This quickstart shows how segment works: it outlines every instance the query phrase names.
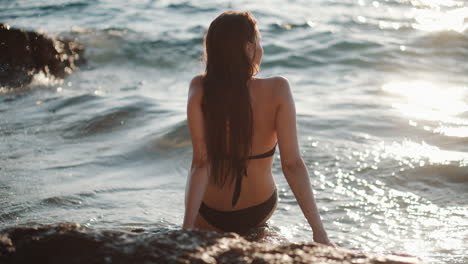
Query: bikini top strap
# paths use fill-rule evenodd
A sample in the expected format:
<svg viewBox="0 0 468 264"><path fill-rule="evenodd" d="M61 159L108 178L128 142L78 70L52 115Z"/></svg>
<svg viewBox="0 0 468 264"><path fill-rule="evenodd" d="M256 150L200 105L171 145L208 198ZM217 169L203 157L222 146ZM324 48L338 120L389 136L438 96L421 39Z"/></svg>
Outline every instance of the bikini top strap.
<svg viewBox="0 0 468 264"><path fill-rule="evenodd" d="M239 175L236 180L235 187L233 194L232 202L232 206L233 208L236 204L240 196L242 183L242 180L244 176L247 176L247 172L246 167L243 175ZM248 157L248 159L258 159L267 157L272 156L275 152L277 144L277 142L276 142L273 148L269 151L265 153Z"/></svg>
<svg viewBox="0 0 468 264"><path fill-rule="evenodd" d="M267 152L260 154L252 156L250 156L246 159L258 159L267 157L272 156L275 152L277 144L277 142L276 142L272 149Z"/></svg>

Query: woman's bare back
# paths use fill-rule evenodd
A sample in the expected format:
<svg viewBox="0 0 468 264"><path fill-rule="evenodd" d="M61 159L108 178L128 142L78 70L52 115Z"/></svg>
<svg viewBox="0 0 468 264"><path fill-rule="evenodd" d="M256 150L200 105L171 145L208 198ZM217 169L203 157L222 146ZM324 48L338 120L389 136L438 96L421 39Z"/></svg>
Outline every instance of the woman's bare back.
<svg viewBox="0 0 468 264"><path fill-rule="evenodd" d="M224 211L235 210L244 208L259 204L270 197L275 188L275 184L271 172L273 156L265 158L249 160L247 171L248 176L243 178L240 197L235 207L231 205L232 194L234 191L234 184L227 184L222 189L213 184L208 184L203 200L208 206L215 209ZM249 82L248 85L250 91L253 116L253 128L252 155L256 155L264 153L272 149L275 145L277 141L275 126L275 120L278 98L275 89L278 84L278 78L258 79L254 79Z"/></svg>
<svg viewBox="0 0 468 264"><path fill-rule="evenodd" d="M272 194L276 187L271 171L274 155L266 158L249 160L247 171L247 177L243 178L239 200L233 208L231 203L234 190L235 184L227 184L222 188L213 184L208 184L202 201L211 208L222 211L231 211L246 208L260 204L268 199ZM276 116L279 105L281 101L281 92L277 91L281 88L281 83L285 80L281 77L273 77L264 79L253 79L249 81L248 86L250 92L253 117L252 155L256 155L265 153L272 149L277 143L276 124ZM196 220L195 227L216 230L216 228L211 225L199 215ZM261 223L262 224L270 218L274 211L273 209L270 214L266 216ZM199 84L196 89L203 91L201 84L201 76L199 76Z"/></svg>

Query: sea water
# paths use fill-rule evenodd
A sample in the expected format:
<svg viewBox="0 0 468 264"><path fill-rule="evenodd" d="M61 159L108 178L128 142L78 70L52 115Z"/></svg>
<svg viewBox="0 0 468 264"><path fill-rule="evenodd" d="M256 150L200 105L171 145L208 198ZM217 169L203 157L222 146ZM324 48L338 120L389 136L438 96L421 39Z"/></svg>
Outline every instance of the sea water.
<svg viewBox="0 0 468 264"><path fill-rule="evenodd" d="M225 10L250 10L257 19L264 49L262 69L258 77L281 75L289 79L296 102L299 139L302 156L308 168L322 218L331 240L343 247L377 253L402 252L418 256L430 263L468 263L468 62L468 3L464 1L407 0L227 1L130 1L0 0L0 21L15 27L75 39L86 47L87 64L61 82L37 76L30 88L0 93L0 227L39 223L76 222L92 228L147 228L180 229L184 210L184 190L191 159L191 143L186 122L185 107L189 80L203 71L202 40L210 22ZM280 197L278 208L270 222L270 229L291 242L312 241L312 232L283 176L278 151L274 159L273 171Z"/></svg>

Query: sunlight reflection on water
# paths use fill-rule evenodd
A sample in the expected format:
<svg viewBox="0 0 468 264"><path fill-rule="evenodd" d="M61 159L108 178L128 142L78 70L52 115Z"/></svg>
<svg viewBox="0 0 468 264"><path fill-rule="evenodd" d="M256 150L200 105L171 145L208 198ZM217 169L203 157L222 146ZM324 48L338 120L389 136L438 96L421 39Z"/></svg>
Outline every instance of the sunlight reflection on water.
<svg viewBox="0 0 468 264"><path fill-rule="evenodd" d="M392 106L406 116L417 119L417 121L409 120L410 126L419 127L423 129L447 136L458 137L468 137L468 122L466 119L459 117L461 114L468 113L468 104L465 102L468 97L468 87L443 87L434 83L423 81L413 81L409 82L390 82L383 85L381 90L397 96L401 98L392 101ZM418 124L420 120L437 122L437 124Z"/></svg>

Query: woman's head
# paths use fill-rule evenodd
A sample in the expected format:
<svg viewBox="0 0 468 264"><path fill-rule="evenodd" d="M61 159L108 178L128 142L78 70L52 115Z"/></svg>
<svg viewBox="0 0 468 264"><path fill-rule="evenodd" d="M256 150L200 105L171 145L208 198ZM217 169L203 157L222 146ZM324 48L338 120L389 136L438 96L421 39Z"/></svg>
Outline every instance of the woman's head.
<svg viewBox="0 0 468 264"><path fill-rule="evenodd" d="M203 80L204 87L202 106L205 123L205 130L208 158L210 162L210 177L212 181L220 186L244 176L247 165L247 158L251 153L251 148L253 129L253 118L249 88L247 84L254 74L258 72L263 51L259 43L260 38L255 19L249 12L225 12L216 18L211 24L205 38L205 50L206 70Z"/></svg>
<svg viewBox="0 0 468 264"><path fill-rule="evenodd" d="M226 68L235 67L248 73L249 77L257 73L259 69L263 52L260 42L260 35L256 25L256 21L250 12L239 12L229 11L221 14L211 23L205 38L205 52L204 56L206 65L206 71L226 71Z"/></svg>

